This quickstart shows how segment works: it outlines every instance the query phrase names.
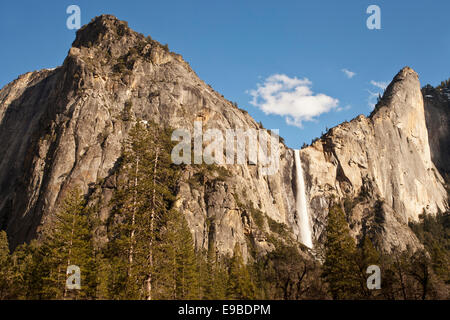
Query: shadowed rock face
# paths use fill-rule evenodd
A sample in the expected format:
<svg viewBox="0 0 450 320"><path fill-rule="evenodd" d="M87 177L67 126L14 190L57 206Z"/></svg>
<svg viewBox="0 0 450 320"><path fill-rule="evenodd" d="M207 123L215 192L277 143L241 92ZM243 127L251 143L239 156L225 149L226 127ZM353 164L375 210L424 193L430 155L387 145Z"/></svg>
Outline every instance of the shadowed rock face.
<svg viewBox="0 0 450 320"><path fill-rule="evenodd" d="M239 109L201 81L180 55L170 52L158 43L129 29L126 23L111 16L100 16L80 30L62 66L56 69L25 74L3 88L0 94L0 229L6 229L13 246L38 236L40 229L53 215L65 193L75 186L81 187L91 202L99 203L101 220L106 221L109 215L108 202L115 188L115 170L121 150L121 145L137 117L167 127L192 129L194 121L202 121L204 129L257 129L258 125L246 112ZM446 195L439 175L431 160L421 92L417 74L406 67L396 76L379 105L369 118L362 116L334 128L317 142L301 151L316 239L322 240L329 202L369 195L352 204L349 219L355 238L368 233L383 248L390 250L394 245L418 247L418 242L406 225L407 219L414 219L424 210L434 212L445 207ZM214 171L200 185L192 182L197 169L194 165L187 167L180 182L176 207L185 214L197 247L205 249L214 244L221 253L231 253L236 242L241 243L246 260L251 250L259 255L273 248L272 238L286 238L273 227L275 221L285 225L288 236L294 240L299 239L299 226L295 203L295 171L293 152L280 143L280 169L276 175L260 176L256 166L246 165L227 166L230 176L224 178ZM108 241L104 226L97 235ZM259 212L263 220L255 218Z"/></svg>
<svg viewBox="0 0 450 320"><path fill-rule="evenodd" d="M448 86L438 88L434 88L430 86L426 86L422 90L424 98L425 114L432 160L441 174L446 180L448 184L450 177L450 87Z"/></svg>

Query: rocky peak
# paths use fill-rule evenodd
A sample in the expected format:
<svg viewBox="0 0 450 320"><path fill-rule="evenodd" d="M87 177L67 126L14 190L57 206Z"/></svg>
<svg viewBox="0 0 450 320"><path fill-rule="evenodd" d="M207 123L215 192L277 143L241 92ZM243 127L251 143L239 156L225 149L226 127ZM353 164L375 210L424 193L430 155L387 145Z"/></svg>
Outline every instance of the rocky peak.
<svg viewBox="0 0 450 320"><path fill-rule="evenodd" d="M388 107L398 114L405 114L409 111L408 108L417 107L420 109L420 103L415 103L418 96L420 96L420 87L419 76L414 70L409 67L403 67L393 79L386 89L380 101L379 101L371 115L371 119L375 117L379 114L383 114L383 111Z"/></svg>
<svg viewBox="0 0 450 320"><path fill-rule="evenodd" d="M122 21L111 15L102 15L92 19L90 23L84 26L77 31L75 40L73 43L73 47L81 48L82 46L87 47L91 47L97 45L106 40L117 40L118 35L120 37L129 36L136 33L131 30L126 22Z"/></svg>
<svg viewBox="0 0 450 320"><path fill-rule="evenodd" d="M124 73L133 71L137 60L146 60L156 65L160 65L175 60L183 62L186 68L187 65L180 55L170 52L167 45L163 45L153 39L149 36L146 37L142 34L134 31L128 27L128 23L110 15L102 15L93 19L90 23L78 30L75 40L69 53L68 60L77 60L77 57L90 65L96 65L99 73L104 71L109 72Z"/></svg>
<svg viewBox="0 0 450 320"><path fill-rule="evenodd" d="M387 88L381 99L370 116L375 125L385 121L391 122L401 133L403 137L415 144L427 168L431 168L432 166L430 151L428 143L428 133L426 125L424 110L423 98L418 74L414 70L409 67L404 67L393 79Z"/></svg>
<svg viewBox="0 0 450 320"><path fill-rule="evenodd" d="M399 81L404 80L411 77L417 81L419 81L419 77L417 73L411 68L408 66L406 66L400 70L394 78L392 83L390 84L394 84Z"/></svg>
<svg viewBox="0 0 450 320"><path fill-rule="evenodd" d="M417 73L409 67L404 67L394 78L386 90L382 98L369 118L362 115L349 122L338 125L311 146L301 151L307 167L305 171L310 182L310 189L309 193L316 237L320 237L321 221L325 221L326 213L331 198L336 198L345 203L351 227L356 237L366 234L388 251L394 247L416 246L417 242L408 230L407 221L416 220L421 212L435 213L440 210L445 211L447 207L446 196L442 178L431 161L427 127L425 119L423 98ZM374 231L366 222L372 219L377 206L375 200L380 201L385 223L379 224L382 232ZM443 140L439 140L437 150L442 146ZM443 128L436 119L436 128ZM380 241L375 238L382 236L384 240Z"/></svg>

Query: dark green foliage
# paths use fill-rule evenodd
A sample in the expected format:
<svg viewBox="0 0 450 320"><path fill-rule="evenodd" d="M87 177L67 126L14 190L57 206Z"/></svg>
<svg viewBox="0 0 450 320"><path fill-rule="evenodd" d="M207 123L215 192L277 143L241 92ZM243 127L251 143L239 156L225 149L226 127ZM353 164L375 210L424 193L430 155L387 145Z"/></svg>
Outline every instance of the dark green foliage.
<svg viewBox="0 0 450 320"><path fill-rule="evenodd" d="M96 297L97 277L97 266L95 258L95 252L92 237L93 226L95 221L79 190L75 189L68 193L60 209L54 218L47 226L43 233L43 238L41 242L33 241L29 244L25 244L17 248L12 256L14 279L14 284L12 288L13 298L26 299L90 299ZM79 266L81 273L81 290L66 290L67 267L71 265Z"/></svg>
<svg viewBox="0 0 450 320"><path fill-rule="evenodd" d="M204 256L199 256L199 265L203 266L199 273L200 279L199 283L203 289L202 292L201 298L206 299L222 300L227 298L228 270L226 263L223 257L219 256L217 252L214 247L211 247L207 254L206 261ZM203 277L204 274L208 274L210 276ZM201 271L207 271L205 273Z"/></svg>
<svg viewBox="0 0 450 320"><path fill-rule="evenodd" d="M438 89L442 89L450 87L450 78L447 80L442 81L438 87L436 88Z"/></svg>
<svg viewBox="0 0 450 320"><path fill-rule="evenodd" d="M419 216L419 222L415 223L410 221L409 225L419 239L424 245L431 257L431 261L434 271L445 283L450 284L450 254L449 256L450 248L450 213L438 213L435 215L427 215L425 212Z"/></svg>
<svg viewBox="0 0 450 320"><path fill-rule="evenodd" d="M50 224L44 233L44 238L41 249L43 267L46 275L42 278L43 284L42 292L44 297L50 299L60 299L69 297L87 299L95 296L96 278L96 266L94 258L94 250L92 238L92 220L83 197L77 188L69 193L65 200L61 209L56 216L54 222ZM80 267L82 276L81 281L81 290L74 290L72 293L65 289L66 275L67 266L75 265Z"/></svg>
<svg viewBox="0 0 450 320"><path fill-rule="evenodd" d="M244 262L242 255L241 249L238 243L236 243L233 256L230 261L230 264L228 274L227 297L230 299L236 299L243 300L254 299L255 297L256 288L252 280L248 269Z"/></svg>
<svg viewBox="0 0 450 320"><path fill-rule="evenodd" d="M197 275L197 259L191 234L186 221L183 215L175 211L171 211L165 218L164 226L159 233L159 237L157 249L155 253L156 262L155 273L155 279L157 294L155 294L155 299L195 299L199 297L200 291L198 283L200 279Z"/></svg>
<svg viewBox="0 0 450 320"><path fill-rule="evenodd" d="M227 168L214 164L208 165L206 164L196 165L196 171L193 175L188 182L193 186L197 188L201 188L205 186L208 181L213 183L217 182L224 181L232 175Z"/></svg>
<svg viewBox="0 0 450 320"><path fill-rule="evenodd" d="M128 33L129 31L128 27L128 23L126 22L123 23L125 24L120 24L117 28L117 35L120 37L122 37Z"/></svg>
<svg viewBox="0 0 450 320"><path fill-rule="evenodd" d="M128 68L129 64L127 62L126 57L120 57L117 61L117 63L113 66L113 70L115 73L119 73L122 74L126 72L126 71L130 69Z"/></svg>
<svg viewBox="0 0 450 320"><path fill-rule="evenodd" d="M344 210L347 215L350 215L353 209L357 203L354 198L345 197L343 204L344 206Z"/></svg>
<svg viewBox="0 0 450 320"><path fill-rule="evenodd" d="M8 241L7 237L6 232L0 230L0 300L7 299L11 293L10 294L9 289L12 285L14 280L13 265L12 259L10 254Z"/></svg>
<svg viewBox="0 0 450 320"><path fill-rule="evenodd" d="M131 130L130 135L124 146L117 191L112 202L114 219L111 223L110 230L110 240L107 257L113 260L112 267L116 268L116 278L110 279L110 298L145 299L152 299L154 292L155 253L160 230L166 226L168 217L171 213L171 207L174 200L174 190L177 179L177 168L171 163L170 154L172 144L168 131L159 129L155 124L146 126L138 122L135 127Z"/></svg>
<svg viewBox="0 0 450 320"><path fill-rule="evenodd" d="M43 280L46 273L46 269L42 262L43 255L40 244L35 240L28 244L24 244L18 247L13 254L14 266L14 270L16 273L16 279L14 288L15 294L12 298L19 299L43 299Z"/></svg>
<svg viewBox="0 0 450 320"><path fill-rule="evenodd" d="M420 287L421 294L420 299L425 300L430 291L432 285L431 282L431 260L425 250L418 250L411 258L410 264L408 272L413 278L417 283ZM418 297L414 297L417 299Z"/></svg>
<svg viewBox="0 0 450 320"><path fill-rule="evenodd" d="M357 277L358 271L355 261L356 253L356 248L355 243L349 232L349 228L343 211L339 206L335 205L329 211L326 232L327 239L325 245L325 260L323 266L322 276L328 284L330 293L334 299L353 299L359 287L359 282Z"/></svg>
<svg viewBox="0 0 450 320"><path fill-rule="evenodd" d="M118 58L115 65L113 67L113 72L124 75L125 74L131 74L132 71L137 60L140 55L140 50L142 50L143 49L138 46L136 47L132 47L127 54L124 55Z"/></svg>
<svg viewBox="0 0 450 320"><path fill-rule="evenodd" d="M379 294L378 290L369 290L367 287L367 278L368 276L366 272L367 268L371 265L375 265L380 266L381 258L379 253L378 253L369 237L366 235L363 240L361 247L357 249L356 254L356 261L359 273L360 295L363 299L368 299Z"/></svg>
<svg viewBox="0 0 450 320"><path fill-rule="evenodd" d="M265 220L264 217L265 215L259 210L253 207L249 209L251 213L251 215L256 226L261 230L264 228L264 224Z"/></svg>
<svg viewBox="0 0 450 320"><path fill-rule="evenodd" d="M283 223L278 222L269 217L267 217L269 228L271 231L279 235L284 239L289 239L289 234L287 228L287 226Z"/></svg>

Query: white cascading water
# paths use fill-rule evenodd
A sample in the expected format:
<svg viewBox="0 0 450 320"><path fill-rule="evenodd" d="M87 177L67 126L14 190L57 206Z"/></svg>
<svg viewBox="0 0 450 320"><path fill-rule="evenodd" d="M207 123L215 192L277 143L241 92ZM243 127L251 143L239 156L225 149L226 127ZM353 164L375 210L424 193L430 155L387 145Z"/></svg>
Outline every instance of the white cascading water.
<svg viewBox="0 0 450 320"><path fill-rule="evenodd" d="M306 195L306 191L303 174L299 150L294 150L295 157L296 173L296 188L297 186L296 204L297 214L300 221L299 225L300 229L300 240L306 247L312 248L312 238L311 229L309 221L309 216L307 206Z"/></svg>

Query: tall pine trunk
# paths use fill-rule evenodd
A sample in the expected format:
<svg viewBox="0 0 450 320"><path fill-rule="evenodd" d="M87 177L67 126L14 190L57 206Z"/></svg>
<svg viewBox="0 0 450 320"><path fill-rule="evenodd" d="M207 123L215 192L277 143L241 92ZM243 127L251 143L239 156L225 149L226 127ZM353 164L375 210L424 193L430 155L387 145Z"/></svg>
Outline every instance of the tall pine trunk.
<svg viewBox="0 0 450 320"><path fill-rule="evenodd" d="M136 214L137 198L138 179L139 169L139 158L137 155L136 159L135 170L134 191L133 201L132 216L131 226L130 243L129 254L128 258L129 262L128 271L128 277L131 277L133 261L134 249L135 227Z"/></svg>
<svg viewBox="0 0 450 320"><path fill-rule="evenodd" d="M75 227L75 216L73 216L72 219L72 223L71 234L68 251L67 265L67 269L70 265L70 261L71 262L70 258L72 253L73 240ZM64 283L64 287L63 298L66 299L67 295L67 288L66 283Z"/></svg>
<svg viewBox="0 0 450 320"><path fill-rule="evenodd" d="M152 283L153 261L153 241L154 225L154 221L156 202L156 177L158 165L159 155L159 147L157 147L156 150L155 160L153 172L152 199L152 205L150 219L150 226L149 249L149 266L148 275L146 281L146 288L147 300L152 300L152 286L151 281Z"/></svg>

